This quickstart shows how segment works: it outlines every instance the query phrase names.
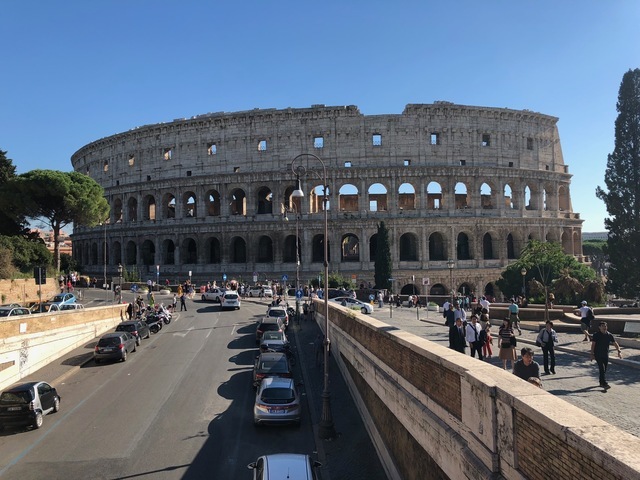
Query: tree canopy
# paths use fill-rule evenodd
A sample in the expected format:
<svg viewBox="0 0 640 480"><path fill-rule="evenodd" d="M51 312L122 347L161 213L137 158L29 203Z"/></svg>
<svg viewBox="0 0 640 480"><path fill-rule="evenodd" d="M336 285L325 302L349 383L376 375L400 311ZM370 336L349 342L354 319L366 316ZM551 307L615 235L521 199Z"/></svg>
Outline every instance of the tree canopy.
<svg viewBox="0 0 640 480"><path fill-rule="evenodd" d="M618 113L615 123L615 140L613 152L608 155L605 177L606 191L598 186L596 195L605 203L609 217L605 219L605 227L608 231L608 246L607 251L611 265L608 270L608 281L607 286L609 291L622 296L636 297L640 288L640 69L628 70L624 75L620 86L616 108Z"/></svg>
<svg viewBox="0 0 640 480"><path fill-rule="evenodd" d="M9 236L25 234L26 233L24 216L17 215L16 212L9 208L3 208L0 204L0 235L7 235ZM4 190L7 183L16 177L15 173L16 169L11 160L6 156L7 152L0 150L0 190Z"/></svg>
<svg viewBox="0 0 640 480"><path fill-rule="evenodd" d="M0 199L0 204L4 206L5 212L7 206L13 211L28 218L43 220L50 226L54 234L54 258L56 270L60 271L60 255L58 243L61 229L72 222L78 225L93 226L107 217L109 210L109 206L104 196L103 188L91 178L78 172L64 172L52 170L34 170L13 178L6 183L4 191Z"/></svg>

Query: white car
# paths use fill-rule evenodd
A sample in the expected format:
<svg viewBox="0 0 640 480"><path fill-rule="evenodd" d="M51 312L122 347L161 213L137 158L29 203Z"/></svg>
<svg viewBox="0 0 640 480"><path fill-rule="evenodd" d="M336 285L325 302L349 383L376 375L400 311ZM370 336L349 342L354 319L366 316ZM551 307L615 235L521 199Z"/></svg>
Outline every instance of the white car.
<svg viewBox="0 0 640 480"><path fill-rule="evenodd" d="M84 305L77 303L73 303L69 304L65 304L58 306L61 311L71 310L75 310L84 309Z"/></svg>
<svg viewBox="0 0 640 480"><path fill-rule="evenodd" d="M369 314L373 313L373 306L367 303L361 301L357 299L350 297L337 297L328 301L332 302L337 303L345 307L353 309L359 309L362 313Z"/></svg>
<svg viewBox="0 0 640 480"><path fill-rule="evenodd" d="M286 478L305 480L315 480L318 478L316 474L315 469L322 466L321 462L313 461L308 455L285 453L273 454L259 457L256 462L251 463L247 467L253 471L253 480L276 480Z"/></svg>
<svg viewBox="0 0 640 480"><path fill-rule="evenodd" d="M228 291L222 296L221 303L221 309L240 309L241 303L239 294L235 291Z"/></svg>
<svg viewBox="0 0 640 480"><path fill-rule="evenodd" d="M254 286L249 288L248 293L249 297L273 297L273 292L270 286Z"/></svg>
<svg viewBox="0 0 640 480"><path fill-rule="evenodd" d="M267 286L268 287L264 287L264 293L263 293L265 297L273 297L273 292L272 288Z"/></svg>
<svg viewBox="0 0 640 480"><path fill-rule="evenodd" d="M202 301L208 301L221 302L222 298L226 292L226 290L218 288L212 288L207 291L203 293L201 297Z"/></svg>

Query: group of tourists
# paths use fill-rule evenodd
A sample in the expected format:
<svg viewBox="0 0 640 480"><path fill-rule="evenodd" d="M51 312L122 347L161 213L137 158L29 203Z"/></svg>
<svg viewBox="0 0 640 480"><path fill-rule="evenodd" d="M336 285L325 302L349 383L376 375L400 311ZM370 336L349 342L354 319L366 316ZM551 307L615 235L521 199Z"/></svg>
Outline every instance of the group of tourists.
<svg viewBox="0 0 640 480"><path fill-rule="evenodd" d="M492 347L491 323L489 319L490 303L480 304L467 322L465 310L458 302L447 302L443 305L445 324L449 329L449 348L465 354L466 347L470 346L470 355L481 360L490 359L493 354ZM520 350L520 361L517 357L517 344L516 331L521 335L518 300L512 299L509 309L509 317L504 319L497 335L499 352L498 356L506 371L508 362L515 375L537 386L542 387L540 365L533 360L534 352L530 347L525 347ZM599 385L606 389L611 388L605 379L609 361L609 352L611 345L616 348L619 358L622 358L620 346L608 329L607 322L600 322L597 330L592 336L589 332L594 315L593 311L584 300L578 310L581 317L581 328L585 336L583 341L591 341L591 360L596 361L599 371ZM556 375L555 347L558 343L558 336L552 321L548 320L538 334L536 340L536 345L542 349L544 375Z"/></svg>

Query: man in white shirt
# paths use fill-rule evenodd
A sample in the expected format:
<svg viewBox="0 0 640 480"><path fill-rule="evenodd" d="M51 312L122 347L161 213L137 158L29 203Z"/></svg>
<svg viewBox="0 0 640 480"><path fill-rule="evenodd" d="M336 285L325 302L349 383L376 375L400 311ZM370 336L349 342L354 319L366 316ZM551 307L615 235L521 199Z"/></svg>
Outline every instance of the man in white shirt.
<svg viewBox="0 0 640 480"><path fill-rule="evenodd" d="M466 340L469 344L471 348L471 356L475 358L475 353L477 352L479 360L483 360L482 349L482 340L481 335L482 329L480 325L477 320L477 316L472 314L471 318L471 322L467 323L465 332L466 336Z"/></svg>
<svg viewBox="0 0 640 480"><path fill-rule="evenodd" d="M481 306L487 310L487 314L490 310L490 307L491 303L487 300L485 296L482 296L480 302L479 302Z"/></svg>

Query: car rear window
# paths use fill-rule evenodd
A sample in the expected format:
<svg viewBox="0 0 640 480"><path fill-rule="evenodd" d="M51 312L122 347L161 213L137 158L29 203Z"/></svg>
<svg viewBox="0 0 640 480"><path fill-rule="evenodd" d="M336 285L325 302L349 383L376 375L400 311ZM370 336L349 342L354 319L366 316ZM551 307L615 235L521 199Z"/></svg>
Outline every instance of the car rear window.
<svg viewBox="0 0 640 480"><path fill-rule="evenodd" d="M264 332L263 340L284 340L284 335L282 332L276 331L272 331L268 332Z"/></svg>
<svg viewBox="0 0 640 480"><path fill-rule="evenodd" d="M287 363L285 357L277 360L264 360L260 361L259 369L264 372L275 373L285 373L289 372Z"/></svg>
<svg viewBox="0 0 640 480"><path fill-rule="evenodd" d="M238 298L238 295L236 294L225 294L224 297L226 299L234 300Z"/></svg>
<svg viewBox="0 0 640 480"><path fill-rule="evenodd" d="M269 316L272 317L282 318L286 317L286 311L279 309L271 309L269 312Z"/></svg>
<svg viewBox="0 0 640 480"><path fill-rule="evenodd" d="M130 332L135 330L137 326L133 325L129 324L130 325L119 325L116 327L116 331L123 331Z"/></svg>
<svg viewBox="0 0 640 480"><path fill-rule="evenodd" d="M295 395L293 390L289 388L267 388L262 391L261 396L261 400L268 403L275 404L284 404L293 402L295 399Z"/></svg>
<svg viewBox="0 0 640 480"><path fill-rule="evenodd" d="M106 338L101 338L98 343L98 346L102 347L111 346L115 346L120 345L121 341L120 337L110 337Z"/></svg>
<svg viewBox="0 0 640 480"><path fill-rule="evenodd" d="M5 392L0 395L0 404L25 404L31 402L33 398L31 392L27 390L22 391L10 392Z"/></svg>

